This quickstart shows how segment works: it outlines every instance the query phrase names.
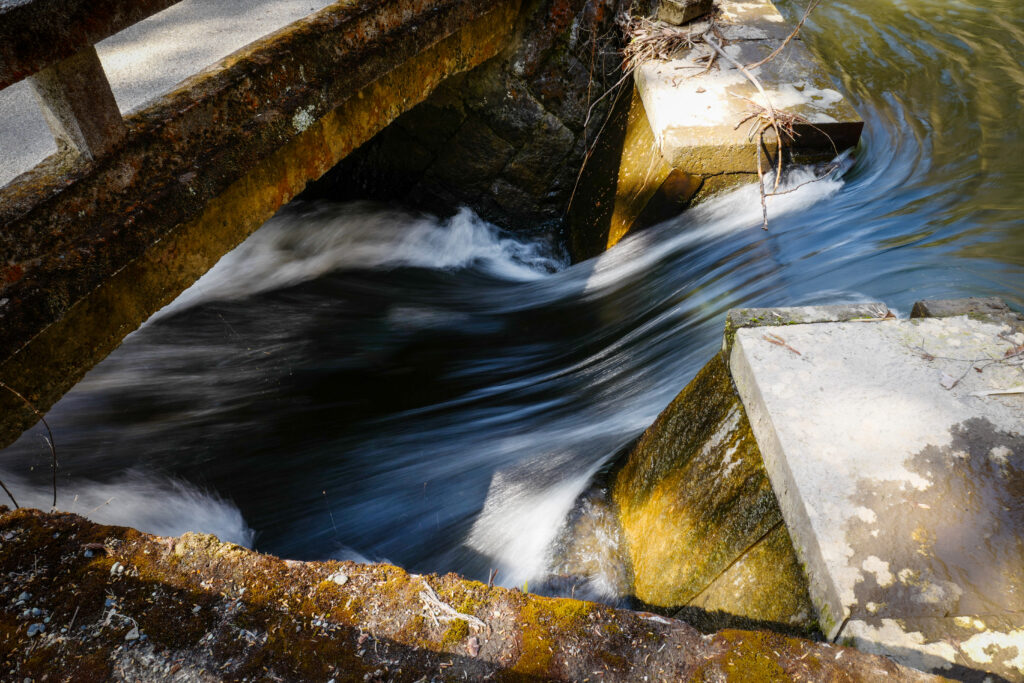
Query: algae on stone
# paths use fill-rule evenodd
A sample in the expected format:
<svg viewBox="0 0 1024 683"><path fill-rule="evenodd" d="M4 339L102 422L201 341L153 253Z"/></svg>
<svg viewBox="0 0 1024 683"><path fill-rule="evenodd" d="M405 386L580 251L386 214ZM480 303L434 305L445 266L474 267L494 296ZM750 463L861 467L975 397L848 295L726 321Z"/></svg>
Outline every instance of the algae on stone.
<svg viewBox="0 0 1024 683"><path fill-rule="evenodd" d="M734 390L723 358L717 354L647 430L615 476L612 492L619 511L634 578L633 594L651 607L678 608L691 604L709 610L720 610L739 617L801 627L813 625L813 615L805 582L786 533L776 533L783 521L743 407Z"/></svg>
<svg viewBox="0 0 1024 683"><path fill-rule="evenodd" d="M698 608L704 612L735 614L755 622L770 622L800 629L814 623L813 607L809 601L806 575L793 550L792 543L785 525L780 523L689 603L689 607Z"/></svg>
<svg viewBox="0 0 1024 683"><path fill-rule="evenodd" d="M349 562L295 562L259 554L203 534L187 534L178 539L159 538L130 529L97 525L77 516L0 508L0 664L6 680L143 681L184 680L370 681L469 680L584 680L600 670L603 681L634 681L653 674L660 680L758 680L761 671L771 670L793 679L823 678L868 681L880 671L894 681L934 680L879 657L805 641L732 630L708 639L683 622L575 600L544 598L449 576L417 576L390 565L359 565ZM474 618L473 624L431 607L421 596L428 585L445 605ZM342 586L326 579L342 569L349 578Z"/></svg>

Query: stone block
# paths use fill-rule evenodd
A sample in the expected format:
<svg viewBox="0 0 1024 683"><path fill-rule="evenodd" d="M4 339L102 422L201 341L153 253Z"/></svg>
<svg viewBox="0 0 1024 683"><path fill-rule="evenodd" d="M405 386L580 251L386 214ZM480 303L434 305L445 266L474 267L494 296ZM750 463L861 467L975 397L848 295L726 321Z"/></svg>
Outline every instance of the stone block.
<svg viewBox="0 0 1024 683"><path fill-rule="evenodd" d="M716 65L707 70L707 59L715 54L709 45L699 43L672 60L646 62L634 75L658 145L669 165L695 175L756 172L756 136L750 136L751 124L740 125L754 109L751 103L792 113L807 121L795 123L795 139L784 143L804 159L829 159L857 143L864 125L799 38L790 42L779 57L751 70L766 90L767 101L740 71L716 55ZM739 64L753 64L769 56L781 44L790 30L769 0L757 0L749 3L721 2L726 53ZM709 29L707 22L695 25L691 30L696 35ZM773 135L765 135L771 151L778 145Z"/></svg>
<svg viewBox="0 0 1024 683"><path fill-rule="evenodd" d="M685 24L710 12L713 7L713 0L661 0L658 10L658 19L667 23L678 25Z"/></svg>
<svg viewBox="0 0 1024 683"><path fill-rule="evenodd" d="M88 159L94 159L109 153L124 137L127 130L94 47L88 46L73 56L50 66L29 78L31 85L58 146L71 149Z"/></svg>
<svg viewBox="0 0 1024 683"><path fill-rule="evenodd" d="M798 579L779 578L778 565L797 566L791 548L778 537L752 554L748 551L780 526L781 516L742 406L731 384L723 357L717 354L643 435L614 478L611 488L632 570L634 596L651 606L677 609L702 596L698 606L745 618L770 620L783 624L804 624L810 613L810 602ZM739 578L743 585L725 584Z"/></svg>
<svg viewBox="0 0 1024 683"><path fill-rule="evenodd" d="M1009 324L1017 330L1024 332L1024 315L1016 312L1009 308L1006 303L997 297L970 297L965 298L942 300L923 300L915 303L910 314L910 318L940 318L960 316L966 316L976 319L982 319Z"/></svg>
<svg viewBox="0 0 1024 683"><path fill-rule="evenodd" d="M885 319L892 315L886 305L882 303L873 302L856 304L836 304L820 306L783 307L730 309L727 313L723 341L723 350L727 355L731 350L736 331L743 328L771 326L785 326L799 324Z"/></svg>
<svg viewBox="0 0 1024 683"><path fill-rule="evenodd" d="M689 603L689 608L698 608L709 614L737 616L767 625L806 631L816 628L814 610L809 598L807 580L793 549L791 540L784 524L779 524L740 557L722 574Z"/></svg>
<svg viewBox="0 0 1024 683"><path fill-rule="evenodd" d="M1024 336L1006 324L963 316L904 320L885 318L851 322L780 325L737 330L729 364L800 560L807 569L810 591L823 631L830 637L849 638L910 665L954 676L964 667L1024 681L1024 649L1020 648L1024 618L1024 398L1019 352Z"/></svg>

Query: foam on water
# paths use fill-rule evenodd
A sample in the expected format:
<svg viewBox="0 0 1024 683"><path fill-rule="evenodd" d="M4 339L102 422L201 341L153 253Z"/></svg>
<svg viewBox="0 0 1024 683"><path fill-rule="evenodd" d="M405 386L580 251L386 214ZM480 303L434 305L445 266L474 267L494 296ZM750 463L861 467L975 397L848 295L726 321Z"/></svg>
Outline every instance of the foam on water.
<svg viewBox="0 0 1024 683"><path fill-rule="evenodd" d="M331 272L354 268L385 269L407 266L437 269L453 269L473 266L495 277L508 280L532 280L565 266L565 262L545 242L513 238L464 207L448 220L390 209L367 203L332 205L295 203L284 209L234 250L225 256L190 288L153 318L163 317L205 301L236 299L305 282Z"/></svg>
<svg viewBox="0 0 1024 683"><path fill-rule="evenodd" d="M187 482L133 470L129 470L111 481L100 482L77 478L69 482L58 479L58 511L75 513L100 524L130 526L147 533L164 536L178 536L189 531L213 534L222 541L252 547L255 533L244 521L238 508L213 492L205 491ZM31 482L16 474L0 470L0 478L16 497L19 504L26 507L49 510L52 503L52 488Z"/></svg>

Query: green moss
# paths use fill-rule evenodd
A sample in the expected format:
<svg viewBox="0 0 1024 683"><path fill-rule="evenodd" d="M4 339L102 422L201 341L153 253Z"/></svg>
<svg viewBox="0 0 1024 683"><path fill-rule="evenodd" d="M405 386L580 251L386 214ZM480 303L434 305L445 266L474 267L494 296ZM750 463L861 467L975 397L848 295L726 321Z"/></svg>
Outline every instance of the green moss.
<svg viewBox="0 0 1024 683"><path fill-rule="evenodd" d="M455 619L449 625L442 637L441 642L442 649L446 650L450 650L464 640L469 637L470 632L468 623L461 619Z"/></svg>
<svg viewBox="0 0 1024 683"><path fill-rule="evenodd" d="M719 663L720 668L726 675L726 680L747 683L759 683L792 680L779 663L775 651L783 649L780 645L784 638L775 634L724 630L719 633L719 637L728 645Z"/></svg>
<svg viewBox="0 0 1024 683"><path fill-rule="evenodd" d="M522 630L521 654L514 667L514 671L521 674L549 677L555 677L557 673L554 660L554 652L558 644L567 639L580 637L588 626L590 617L598 607L594 604L570 599L528 596L520 612L520 623Z"/></svg>

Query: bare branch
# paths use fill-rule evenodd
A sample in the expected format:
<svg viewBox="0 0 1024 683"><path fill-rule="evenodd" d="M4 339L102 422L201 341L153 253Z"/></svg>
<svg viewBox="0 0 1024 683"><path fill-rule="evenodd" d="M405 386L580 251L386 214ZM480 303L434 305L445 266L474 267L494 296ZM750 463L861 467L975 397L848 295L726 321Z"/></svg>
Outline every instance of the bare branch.
<svg viewBox="0 0 1024 683"><path fill-rule="evenodd" d="M0 388L5 389L13 394L27 405L40 420L44 425L49 436L47 442L51 455L53 499L52 507L56 510L57 500L57 458L53 435L51 429L42 413L37 409L33 403L20 393L11 387L0 381ZM3 488L11 498L13 503L14 499L4 485ZM18 507L16 501L14 506Z"/></svg>
<svg viewBox="0 0 1024 683"><path fill-rule="evenodd" d="M806 9L802 17L795 28L787 37L780 46L776 48L773 52L763 59L759 61L746 66L747 69L753 69L761 66L778 56L791 40L796 37L805 22L811 13L819 4L821 0L812 0Z"/></svg>

